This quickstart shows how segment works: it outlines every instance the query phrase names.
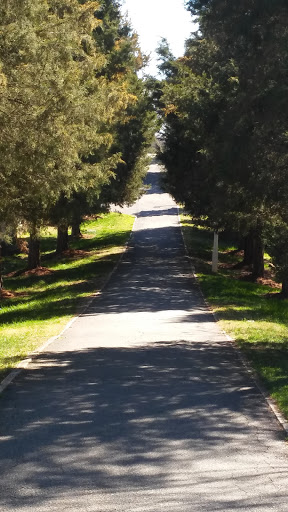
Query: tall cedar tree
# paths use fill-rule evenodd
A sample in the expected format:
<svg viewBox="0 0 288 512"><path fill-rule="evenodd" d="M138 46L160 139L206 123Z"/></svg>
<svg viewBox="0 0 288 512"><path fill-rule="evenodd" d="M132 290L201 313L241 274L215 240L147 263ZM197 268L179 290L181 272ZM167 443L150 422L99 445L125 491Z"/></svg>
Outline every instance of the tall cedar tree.
<svg viewBox="0 0 288 512"><path fill-rule="evenodd" d="M15 0L3 0L0 7L0 65L1 73L0 96L0 178L2 195L0 207L0 214L5 224L16 218L24 219L30 228L29 268L39 265L39 227L46 218L51 205L61 197L96 183L98 187L109 180L112 170L120 159L118 155L108 153L113 140L110 127L115 124L119 114L131 100L131 95L103 76L97 78L97 71L103 68L105 57L95 46L92 34L99 21L94 15L98 5L93 1L81 6L77 0L26 0L22 2ZM89 156L97 147L102 154L97 162L89 162Z"/></svg>
<svg viewBox="0 0 288 512"><path fill-rule="evenodd" d="M246 1L238 3L218 0L202 1L188 2L191 12L198 15L200 30L187 44L186 55L176 65L173 77L168 79L164 94L167 115L166 148L164 156L168 169L168 179L172 190L195 216L204 216L211 227L232 227L253 238L254 246L253 274L256 278L264 273L262 235L271 231L276 213L286 223L287 185L287 62L287 19L288 9L284 2Z"/></svg>
<svg viewBox="0 0 288 512"><path fill-rule="evenodd" d="M112 203L120 205L133 203L141 194L143 187L143 180L147 170L147 151L157 127L155 114L150 95L150 91L146 81L138 76L139 71L145 66L147 59L142 53L140 48L137 34L133 30L129 21L121 15L120 4L117 0L102 0L100 10L96 15L102 20L102 24L95 28L94 35L96 43L107 56L107 61L103 71L103 75L117 81L128 88L129 92L135 97L135 102L129 104L122 118L114 127L114 143L111 151L121 152L121 161L116 168L114 177L104 191L100 199L106 203Z"/></svg>
<svg viewBox="0 0 288 512"><path fill-rule="evenodd" d="M108 207L112 203L120 205L133 203L139 196L143 189L143 179L146 173L148 160L147 151L156 130L156 118L150 96L149 89L143 80L136 75L146 62L140 50L137 36L133 31L128 21L121 16L120 5L116 0L103 0L95 15L101 21L94 30L93 37L97 47L105 56L105 62L102 68L98 70L97 76L117 84L119 88L128 92L134 100L122 111L122 115L110 130L113 136L113 143L110 149L110 154L121 154L121 160L113 171L113 175L109 182L102 189L92 186L73 193L73 197L69 199L62 197L54 211L60 216L63 224L59 226L60 244L58 239L57 249L59 253L68 246L67 228L71 223L73 236L80 236L80 224L84 215L98 212L101 207ZM99 161L99 147L89 155L89 162Z"/></svg>

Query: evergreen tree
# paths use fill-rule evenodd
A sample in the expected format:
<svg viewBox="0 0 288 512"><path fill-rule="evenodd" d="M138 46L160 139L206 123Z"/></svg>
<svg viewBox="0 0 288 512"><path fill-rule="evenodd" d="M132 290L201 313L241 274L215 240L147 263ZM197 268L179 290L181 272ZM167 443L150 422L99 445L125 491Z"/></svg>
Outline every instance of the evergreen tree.
<svg viewBox="0 0 288 512"><path fill-rule="evenodd" d="M119 2L115 0L102 0L101 10L98 14L103 22L94 32L96 41L107 55L107 63L103 71L104 75L112 78L125 86L134 97L134 102L130 103L122 118L114 127L114 143L112 147L112 151L121 153L121 161L116 168L114 177L108 186L104 188L102 196L103 202L121 205L133 203L143 191L143 179L146 175L148 162L147 151L150 146L153 136L157 128L156 118L148 84L144 79L138 77L138 73L146 63L146 57L142 54L139 44L137 35L133 30L128 20L121 16Z"/></svg>
<svg viewBox="0 0 288 512"><path fill-rule="evenodd" d="M97 70L102 70L106 57L96 48L92 34L99 22L94 14L98 6L94 1L81 6L77 0L27 0L23 3L16 0L4 0L0 7L0 53L1 73L0 106L0 176L2 195L0 210L2 218L8 220L14 216L24 218L30 227L29 268L39 265L39 249L38 234L40 225L47 217L47 212L60 196L68 196L74 191L92 185L98 187L109 180L112 171L119 159L119 155L108 153L113 140L110 127L117 121L119 114L131 100L131 95L103 76L97 77ZM96 161L89 162L89 154L97 150L100 156Z"/></svg>
<svg viewBox="0 0 288 512"><path fill-rule="evenodd" d="M115 0L103 0L95 14L100 23L94 28L93 35L94 42L105 58L96 73L98 79L112 84L129 98L129 102L124 103L117 119L110 125L111 145L109 152L111 159L120 154L121 157L105 185L94 182L85 183L83 188L75 190L70 198L61 199L56 205L52 217L57 218L58 230L58 241L57 248L58 252L68 248L68 226L72 225L74 234L80 236L80 225L84 215L97 212L104 207L108 208L111 203L121 205L125 203L130 204L136 200L143 189L143 181L147 168L147 150L156 129L155 122L155 115L149 92L143 80L137 77L137 73L143 65L144 59L139 48L137 35L132 30L128 21L121 16L119 3ZM87 161L92 164L103 160L103 147L95 147L88 157ZM80 3L85 5L84 0Z"/></svg>
<svg viewBox="0 0 288 512"><path fill-rule="evenodd" d="M191 1L187 3L192 13L198 16L200 31L188 42L185 57L178 62L176 72L168 79L164 94L167 116L166 149L164 156L167 162L169 183L193 214L204 216L210 225L229 226L238 229L253 241L253 273L255 278L263 274L263 234L272 228L271 219L277 209L279 216L287 199L287 138L286 134L287 116L287 18L288 8L282 0L271 2L256 0L236 3L223 0ZM183 164L180 158L183 147Z"/></svg>

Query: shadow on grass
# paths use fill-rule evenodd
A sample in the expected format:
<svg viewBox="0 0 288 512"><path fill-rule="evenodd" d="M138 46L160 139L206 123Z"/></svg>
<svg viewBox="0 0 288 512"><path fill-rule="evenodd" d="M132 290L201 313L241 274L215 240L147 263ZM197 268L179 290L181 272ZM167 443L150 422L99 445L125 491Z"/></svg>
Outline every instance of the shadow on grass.
<svg viewBox="0 0 288 512"><path fill-rule="evenodd" d="M114 233L103 233L91 238L81 238L77 240L71 240L69 244L69 248L89 251L105 249L108 249L112 247L125 245L131 231L127 229ZM71 258L62 258L55 255L56 245L56 239L52 237L44 236L41 239L41 248L43 255L43 263L49 261L49 266L57 265L61 261L62 263L71 261ZM4 258L3 266L3 273L6 274L19 271L25 268L27 261L27 256L21 255L14 255L16 256ZM4 282L7 283L7 277Z"/></svg>
<svg viewBox="0 0 288 512"><path fill-rule="evenodd" d="M221 310L217 313L220 318L226 320L232 320L255 319L270 322L274 322L283 323L288 325L288 318L287 301L272 300L267 296L267 292L272 290L269 286L263 286L256 283L240 281L232 277L217 275L207 274L201 277L201 285L208 300L212 305L221 306Z"/></svg>
<svg viewBox="0 0 288 512"><path fill-rule="evenodd" d="M188 246L192 256L204 264L212 260L213 237L213 233L207 229L195 226L192 220L186 219L183 222L183 229ZM238 264L241 259L238 249L236 249L237 245L237 240L230 239L228 234L221 233L219 237L219 256L222 263Z"/></svg>
<svg viewBox="0 0 288 512"><path fill-rule="evenodd" d="M201 286L209 303L217 309L217 317L222 320L238 322L234 328L237 332L236 339L268 391L277 401L284 414L288 417L288 334L285 336L285 326L288 327L288 314L287 301L271 300L269 292L278 297L278 293L268 286L260 285L243 278L239 279L240 275L233 269L233 265L239 261L240 255L227 249L232 246L228 239L226 247L224 242L221 248L223 252L219 254L220 263L231 264L231 268L222 267L217 275L212 274L211 266L206 263L211 254L210 250L211 234L193 227L191 223L185 231L193 262L200 277ZM189 316L184 319L189 322ZM271 324L271 329L267 325Z"/></svg>
<svg viewBox="0 0 288 512"><path fill-rule="evenodd" d="M55 270L53 274L42 276L27 276L15 279L14 285L20 286L27 289L37 285L50 286L44 291L38 290L34 290L25 297L17 298L7 301L2 300L2 307L6 309L0 313L1 325L11 324L20 321L43 320L51 318L64 316L75 313L77 305L81 306L81 300L78 296L84 293L92 293L99 288L103 284L105 277L113 268L119 257L119 253L115 255L108 255L102 258L92 262L86 263L82 260L77 267L65 269ZM7 285L13 287L13 279L7 281ZM33 302L30 308L29 302Z"/></svg>
<svg viewBox="0 0 288 512"><path fill-rule="evenodd" d="M125 231L120 231L116 233L111 234L109 233L100 235L93 238L81 238L76 241L71 241L70 246L71 249L89 250L93 250L108 249L117 245L118 246L124 245L130 233L130 230L123 230Z"/></svg>
<svg viewBox="0 0 288 512"><path fill-rule="evenodd" d="M273 343L268 341L255 344L240 343L240 345L250 362L259 375L265 387L269 392L277 401L279 406L288 419L288 396L287 392L288 386L288 335L286 339L281 342Z"/></svg>
<svg viewBox="0 0 288 512"><path fill-rule="evenodd" d="M211 264L207 262L211 260L212 233L207 230L195 227L192 220L184 220L184 233L191 257L192 262L200 276L201 287L208 301L213 305L221 307L217 314L220 319L227 320L248 320L253 319L268 322L281 322L288 326L288 318L287 301L272 300L266 295L270 292L277 295L279 294L270 287L250 281L247 277L242 279L240 275L232 268L234 263L238 262L240 255L236 252L231 250L231 245L234 244L221 233L222 243L220 243L219 259L220 263L231 264L231 268L220 268L217 276L211 272Z"/></svg>
<svg viewBox="0 0 288 512"><path fill-rule="evenodd" d="M275 506L275 490L258 484L260 460L267 455L255 433L257 426L269 433L269 440L283 439L283 435L267 410L265 402L244 371L234 350L228 344L221 348L200 341L192 345L183 341L168 343L164 341L135 348L103 348L42 354L37 360L36 364L24 372L1 398L0 437L1 459L5 464L6 477L0 481L0 510L37 509L53 499L54 510L58 505L57 497L61 496L61 505L73 497L73 505L76 510L76 497L87 508L101 502L101 510L123 510L118 501L121 492L127 500L127 494L131 491L139 506L145 498L145 492L153 493L153 504L157 496L167 505L167 496L174 496L175 503L169 502L169 511L191 510L191 503L199 499L202 504L194 510L231 510L227 505L236 486L254 488L257 496L244 492L233 503L233 510L253 509L256 499L266 504L267 508ZM277 482L277 495L285 500L287 487L287 466L274 463L273 477ZM245 472L237 470L237 457L246 455L250 443L258 463L245 465ZM271 459L269 463L261 465L261 476L271 480ZM199 494L199 486L205 482L207 489ZM211 488L216 489L219 484L219 492L207 492ZM214 466L221 468L220 475Z"/></svg>

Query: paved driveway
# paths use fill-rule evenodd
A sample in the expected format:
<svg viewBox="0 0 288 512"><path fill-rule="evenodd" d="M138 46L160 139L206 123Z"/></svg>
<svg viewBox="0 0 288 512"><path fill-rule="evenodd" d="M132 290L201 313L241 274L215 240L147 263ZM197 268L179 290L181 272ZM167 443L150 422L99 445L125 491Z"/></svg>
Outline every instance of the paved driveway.
<svg viewBox="0 0 288 512"><path fill-rule="evenodd" d="M102 295L96 298L87 311L36 361L8 388L0 399L0 511L46 512L50 511L89 512L210 512L219 511L288 512L288 454L283 434L276 420L243 368L233 347L228 343L204 305L184 252L176 206L168 195L161 192L158 182L159 168L153 164L148 178L152 184L150 191L133 207L137 217L129 249Z"/></svg>

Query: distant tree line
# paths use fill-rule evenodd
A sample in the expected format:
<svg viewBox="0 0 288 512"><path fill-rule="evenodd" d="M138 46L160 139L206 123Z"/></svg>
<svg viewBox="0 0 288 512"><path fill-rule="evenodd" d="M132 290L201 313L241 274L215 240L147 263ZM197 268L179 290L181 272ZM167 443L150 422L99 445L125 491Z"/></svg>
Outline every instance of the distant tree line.
<svg viewBox="0 0 288 512"><path fill-rule="evenodd" d="M264 275L263 251L264 245L272 258L282 284L282 295L288 297L288 5L286 0L242 0L238 2L229 0L186 0L187 7L199 24L199 29L186 43L186 50L183 58L175 59L171 53L165 40L158 49L161 62L160 68L165 75L161 85L159 108L165 114L164 147L161 157L167 168L167 180L170 191L197 220L216 230L230 229L240 234L244 251L244 265L250 265L255 279Z"/></svg>
<svg viewBox="0 0 288 512"><path fill-rule="evenodd" d="M150 99L151 93L148 83L137 75L147 59L140 51L137 36L126 19L121 15L119 2L115 0L88 1L84 0L1 0L0 12L0 242L12 239L19 223L24 223L30 233L28 263L30 270L40 265L40 229L42 225L52 224L58 227L57 251L61 254L68 246L68 227L72 225L72 235L79 236L81 223L85 215L97 212L105 205L131 203L141 194L147 163L147 152L156 128L156 119Z"/></svg>

